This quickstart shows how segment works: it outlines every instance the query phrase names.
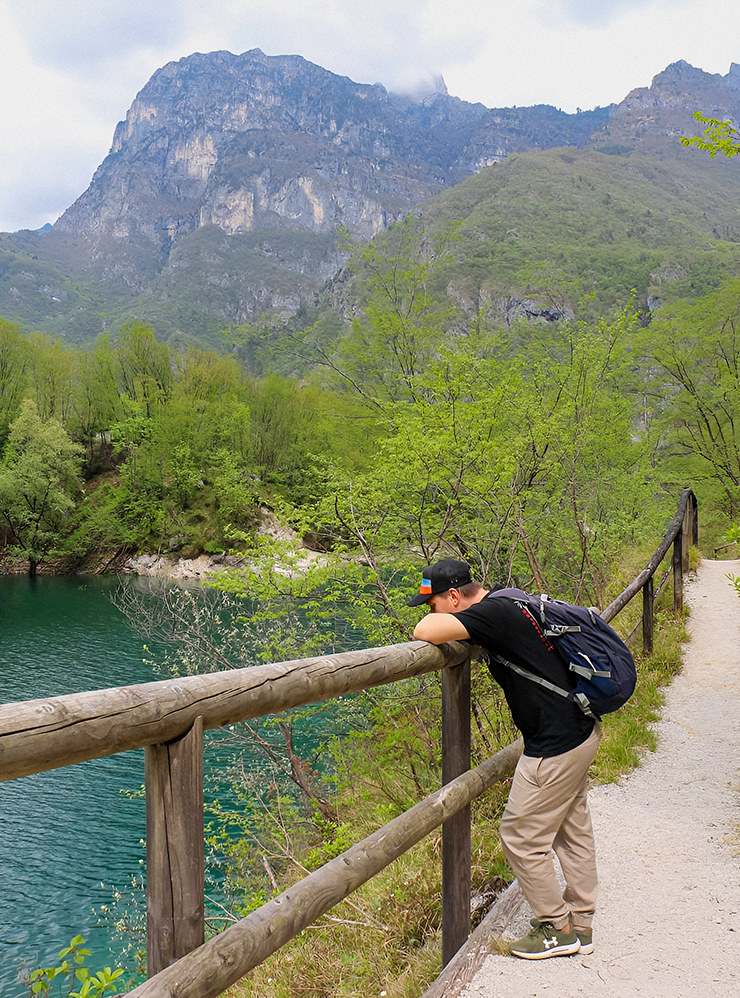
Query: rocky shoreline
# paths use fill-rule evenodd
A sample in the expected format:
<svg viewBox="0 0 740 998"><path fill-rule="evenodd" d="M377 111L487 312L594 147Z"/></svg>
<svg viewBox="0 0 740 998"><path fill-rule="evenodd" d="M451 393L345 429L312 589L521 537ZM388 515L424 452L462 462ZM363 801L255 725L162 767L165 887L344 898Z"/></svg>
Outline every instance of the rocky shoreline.
<svg viewBox="0 0 740 998"><path fill-rule="evenodd" d="M145 577L155 577L173 581L203 581L208 577L226 569L245 567L253 562L248 553L204 553L192 558L185 557L174 551L166 554L158 553L145 553L137 554L120 550L100 553L80 563L62 559L39 564L37 571L39 575L77 575L130 574ZM257 537L269 537L275 540L290 542L301 554L293 566L297 572L304 571L315 561L321 557L321 553L307 548L296 531L286 524L279 521L271 510L262 507L260 524L257 530ZM17 575L28 574L28 560L6 558L0 558L0 575Z"/></svg>

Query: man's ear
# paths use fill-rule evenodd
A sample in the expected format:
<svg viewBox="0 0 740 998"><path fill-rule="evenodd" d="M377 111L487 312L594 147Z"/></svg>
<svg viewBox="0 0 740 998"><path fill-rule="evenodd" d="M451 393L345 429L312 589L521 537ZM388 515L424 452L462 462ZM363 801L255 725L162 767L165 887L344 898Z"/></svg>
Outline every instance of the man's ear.
<svg viewBox="0 0 740 998"><path fill-rule="evenodd" d="M459 606L461 598L461 594L459 590L455 588L451 588L448 590L451 601L455 607Z"/></svg>

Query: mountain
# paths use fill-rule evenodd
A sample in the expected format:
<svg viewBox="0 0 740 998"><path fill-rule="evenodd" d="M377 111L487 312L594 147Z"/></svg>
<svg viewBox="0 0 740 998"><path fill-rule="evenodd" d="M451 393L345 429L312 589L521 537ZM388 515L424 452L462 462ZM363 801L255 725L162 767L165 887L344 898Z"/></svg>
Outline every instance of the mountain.
<svg viewBox="0 0 740 998"><path fill-rule="evenodd" d="M56 331L85 336L134 312L152 318L165 333L179 329L196 335L202 328L255 319L265 308L293 312L341 265L337 237L339 226L356 238L367 239L421 201L512 152L555 145L581 145L610 112L606 109L570 116L550 107L492 110L448 96L443 87L419 100L388 93L381 85L356 84L295 56L269 57L255 49L239 56L224 52L194 55L156 71L115 131L112 148L84 194L40 241L27 234L0 240L0 312Z"/></svg>
<svg viewBox="0 0 740 998"><path fill-rule="evenodd" d="M419 102L390 94L380 85L363 85L328 72L297 56L267 57L258 49L236 56L226 52L192 56L160 69L138 95L125 119L116 129L110 154L97 171L87 192L55 223L56 232L83 234L97 246L107 240L142 239L166 255L177 237L210 224L231 235L281 227L329 233L341 224L354 235L367 239L422 200L514 151L556 145L583 145L594 128L609 115L607 111L568 116L551 108L489 110L436 91Z"/></svg>
<svg viewBox="0 0 740 998"><path fill-rule="evenodd" d="M547 188L545 163L566 164L546 151L568 146L571 174L589 177L600 161L624 160L644 177L640 200L672 183L672 166L656 171L636 158L676 162L691 199L722 172L705 157L679 146L678 135L695 133L694 109L723 117L740 116L740 67L733 65L727 77L711 76L680 61L655 78L651 87L633 91L619 106L569 115L550 107L491 109L450 96L442 83L421 99L389 93L380 85L358 84L295 56L269 57L254 49L239 56L224 52L194 55L160 68L137 96L86 192L65 212L49 232L0 234L0 314L79 343L136 315L152 323L160 336L182 335L215 345L223 327L257 321L260 315L290 316L313 297L345 261L341 238L368 240L415 207L456 204L456 190L487 190L483 177L537 174ZM737 176L731 169L707 201L707 228L734 229L734 215L725 204ZM511 214L521 214L521 203L500 203L499 223L510 229ZM525 202L546 213L547 199L534 185ZM512 277L510 293L522 297L522 281ZM577 228L565 226L570 239L579 240ZM498 192L487 212L495 215Z"/></svg>

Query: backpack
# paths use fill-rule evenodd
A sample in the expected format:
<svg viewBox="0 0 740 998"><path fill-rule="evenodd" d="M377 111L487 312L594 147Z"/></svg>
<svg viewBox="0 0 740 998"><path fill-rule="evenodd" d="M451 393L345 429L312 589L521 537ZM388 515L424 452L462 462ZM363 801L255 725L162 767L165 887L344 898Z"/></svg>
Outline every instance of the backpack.
<svg viewBox="0 0 740 998"><path fill-rule="evenodd" d="M569 699L587 715L596 719L621 707L633 693L637 678L634 660L625 643L594 609L577 606L542 595L531 595L519 589L501 589L488 593L486 598L508 598L518 605L543 637L558 653L575 678L575 689L566 690L498 655L492 655L500 663L549 690Z"/></svg>

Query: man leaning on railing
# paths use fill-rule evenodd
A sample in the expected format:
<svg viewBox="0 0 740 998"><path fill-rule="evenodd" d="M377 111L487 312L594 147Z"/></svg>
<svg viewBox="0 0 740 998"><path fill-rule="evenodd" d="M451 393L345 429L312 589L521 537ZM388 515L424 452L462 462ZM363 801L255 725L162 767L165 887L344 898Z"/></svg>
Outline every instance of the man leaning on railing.
<svg viewBox="0 0 740 998"><path fill-rule="evenodd" d="M514 721L525 740L499 830L503 850L535 915L530 933L509 945L511 954L531 960L593 951L592 926L597 890L597 874L593 833L587 798L587 772L598 748L601 726L572 703L496 661L497 655L566 689L571 682L562 659L514 601L505 598L487 599L490 591L472 579L470 566L465 562L447 558L425 568L419 592L408 605L428 604L430 611L417 625L413 637L435 644L456 640L469 640L485 649L488 667L504 693ZM557 854L567 885L561 891L550 850Z"/></svg>

